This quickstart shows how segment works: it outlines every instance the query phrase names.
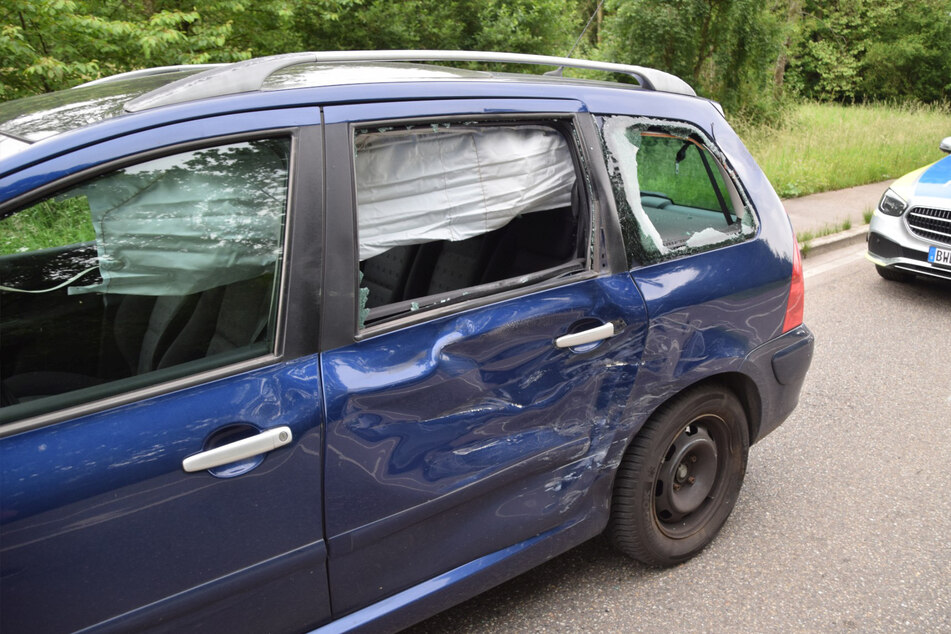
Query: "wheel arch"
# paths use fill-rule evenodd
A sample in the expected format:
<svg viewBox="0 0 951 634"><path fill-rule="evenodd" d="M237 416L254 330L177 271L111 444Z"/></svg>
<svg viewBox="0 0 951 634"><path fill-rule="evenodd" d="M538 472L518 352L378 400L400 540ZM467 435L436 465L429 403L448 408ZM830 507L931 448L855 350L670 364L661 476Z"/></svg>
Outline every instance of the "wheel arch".
<svg viewBox="0 0 951 634"><path fill-rule="evenodd" d="M701 382L721 383L728 389L732 391L739 400L744 409L747 419L750 442L751 446L758 438L763 416L761 395L754 381L747 375L737 372L734 372L716 376Z"/></svg>
<svg viewBox="0 0 951 634"><path fill-rule="evenodd" d="M735 371L728 371L705 377L681 386L654 405L646 414L626 440L624 451L626 452L645 424L663 407L686 392L700 386L711 385L718 385L734 394L740 401L747 419L750 446L758 440L764 413L760 390L753 378L741 372Z"/></svg>

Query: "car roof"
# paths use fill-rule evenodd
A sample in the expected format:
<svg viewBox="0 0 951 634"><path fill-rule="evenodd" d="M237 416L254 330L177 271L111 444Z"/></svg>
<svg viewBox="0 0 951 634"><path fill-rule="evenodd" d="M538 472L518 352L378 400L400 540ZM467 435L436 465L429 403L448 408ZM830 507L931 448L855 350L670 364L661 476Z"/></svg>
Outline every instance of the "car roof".
<svg viewBox="0 0 951 634"><path fill-rule="evenodd" d="M695 96L692 88L674 75L644 67L553 57L491 52L445 51L340 51L284 54L253 59L238 63L164 67L139 70L97 80L66 90L0 103L0 159L16 153L37 141L117 117L169 105L223 96L325 86L442 81L483 81L569 83L580 82L637 88L632 85L560 78L560 70L566 66L626 74L635 77L640 88ZM496 73L407 61L489 62L551 66L557 69L542 76L517 73Z"/></svg>
<svg viewBox="0 0 951 634"><path fill-rule="evenodd" d="M99 80L68 89L0 103L0 160L13 155L39 141L125 114L124 106L132 99L180 79L203 72L208 66L177 67L159 72L149 68L147 72L129 73Z"/></svg>

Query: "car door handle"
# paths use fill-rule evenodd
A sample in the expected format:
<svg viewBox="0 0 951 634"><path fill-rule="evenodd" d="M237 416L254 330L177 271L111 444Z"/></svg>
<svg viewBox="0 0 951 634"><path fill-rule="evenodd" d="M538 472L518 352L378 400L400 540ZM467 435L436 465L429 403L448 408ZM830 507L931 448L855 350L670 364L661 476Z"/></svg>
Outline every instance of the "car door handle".
<svg viewBox="0 0 951 634"><path fill-rule="evenodd" d="M608 322L597 327L576 333L567 334L560 337L555 340L556 347L561 348L570 348L586 344L595 342L612 337L615 333L613 322Z"/></svg>
<svg viewBox="0 0 951 634"><path fill-rule="evenodd" d="M254 436L246 438L190 456L184 459L182 465L186 472L197 472L224 465L265 453L286 445L292 441L292 432L290 428L285 426L264 431Z"/></svg>

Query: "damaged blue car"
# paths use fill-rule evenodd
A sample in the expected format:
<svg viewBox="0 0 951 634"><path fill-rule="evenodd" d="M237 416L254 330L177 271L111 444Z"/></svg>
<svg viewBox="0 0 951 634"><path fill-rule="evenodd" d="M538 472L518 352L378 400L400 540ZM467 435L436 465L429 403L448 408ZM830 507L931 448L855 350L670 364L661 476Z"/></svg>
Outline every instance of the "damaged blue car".
<svg viewBox="0 0 951 634"><path fill-rule="evenodd" d="M138 70L60 92L0 104L0 504L0 628L4 633L50 631L393 631L408 626L606 531L620 551L652 566L671 566L696 555L716 537L740 495L749 447L778 427L796 406L815 343L803 320L803 274L794 234L778 197L716 105L674 76L650 68L525 55L440 51L294 53L232 64ZM470 70L471 61L598 70L632 76L636 83Z"/></svg>

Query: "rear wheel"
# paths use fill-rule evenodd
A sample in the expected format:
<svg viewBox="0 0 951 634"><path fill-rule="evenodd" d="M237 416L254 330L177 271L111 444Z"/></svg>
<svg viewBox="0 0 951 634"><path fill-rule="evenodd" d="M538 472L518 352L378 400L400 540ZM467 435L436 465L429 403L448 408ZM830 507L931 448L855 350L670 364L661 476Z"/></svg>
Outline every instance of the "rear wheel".
<svg viewBox="0 0 951 634"><path fill-rule="evenodd" d="M903 271L892 268L876 265L876 270L881 277L887 280L897 282L907 282L911 280L911 275Z"/></svg>
<svg viewBox="0 0 951 634"><path fill-rule="evenodd" d="M688 391L664 406L647 422L626 453L618 470L613 498L609 534L616 547L629 556L652 566L669 566L689 559L711 542L725 522L736 502L745 473L749 442L746 414L737 398L730 392L716 386L702 386Z"/></svg>

